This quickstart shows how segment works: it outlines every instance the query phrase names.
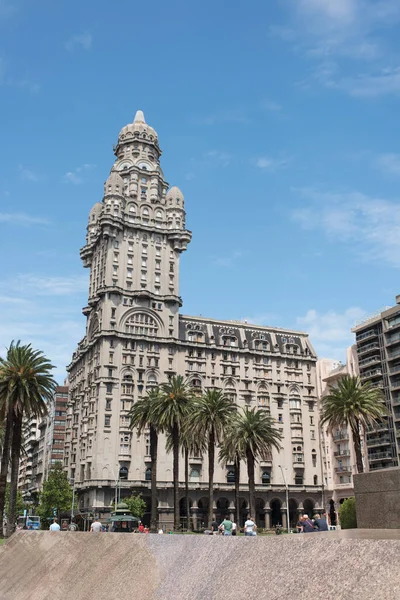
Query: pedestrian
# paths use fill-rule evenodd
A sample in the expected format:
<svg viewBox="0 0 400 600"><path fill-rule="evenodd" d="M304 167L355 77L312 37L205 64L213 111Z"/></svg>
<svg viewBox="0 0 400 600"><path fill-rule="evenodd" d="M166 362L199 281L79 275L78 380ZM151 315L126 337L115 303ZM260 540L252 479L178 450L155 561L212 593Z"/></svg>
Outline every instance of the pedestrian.
<svg viewBox="0 0 400 600"><path fill-rule="evenodd" d="M50 531L60 531L60 526L57 521L57 518L54 518L53 523L50 525L49 530Z"/></svg>
<svg viewBox="0 0 400 600"><path fill-rule="evenodd" d="M141 521L139 524L139 533L144 533L144 529L145 529L143 524Z"/></svg>
<svg viewBox="0 0 400 600"><path fill-rule="evenodd" d="M212 536L213 535L218 535L219 529L219 527L217 521L216 522L215 518L211 525Z"/></svg>
<svg viewBox="0 0 400 600"><path fill-rule="evenodd" d="M318 531L329 531L325 516L322 518L320 514L316 514L315 517L314 524L318 529Z"/></svg>
<svg viewBox="0 0 400 600"><path fill-rule="evenodd" d="M299 519L296 526L298 534L303 532L303 515L300 515Z"/></svg>
<svg viewBox="0 0 400 600"><path fill-rule="evenodd" d="M222 534L225 536L231 536L232 534L232 526L233 524L228 515L226 515L223 522L221 523L220 528L222 530Z"/></svg>
<svg viewBox="0 0 400 600"><path fill-rule="evenodd" d="M313 523L312 522L307 514L304 514L303 517L302 525L303 527L303 532L306 533L314 532L316 530Z"/></svg>
<svg viewBox="0 0 400 600"><path fill-rule="evenodd" d="M146 526L144 529L144 533L147 534L149 533L149 528Z"/></svg>
<svg viewBox="0 0 400 600"><path fill-rule="evenodd" d="M92 524L91 525L90 532L99 533L102 531L102 525L97 517L96 517Z"/></svg>
<svg viewBox="0 0 400 600"><path fill-rule="evenodd" d="M244 525L245 536L253 536L257 535L256 532L257 527L251 516L252 515L248 515L248 518Z"/></svg>
<svg viewBox="0 0 400 600"><path fill-rule="evenodd" d="M163 534L164 533L162 528L161 527L158 531L158 534Z"/></svg>
<svg viewBox="0 0 400 600"><path fill-rule="evenodd" d="M236 536L237 534L237 524L234 522L232 522L232 536Z"/></svg>

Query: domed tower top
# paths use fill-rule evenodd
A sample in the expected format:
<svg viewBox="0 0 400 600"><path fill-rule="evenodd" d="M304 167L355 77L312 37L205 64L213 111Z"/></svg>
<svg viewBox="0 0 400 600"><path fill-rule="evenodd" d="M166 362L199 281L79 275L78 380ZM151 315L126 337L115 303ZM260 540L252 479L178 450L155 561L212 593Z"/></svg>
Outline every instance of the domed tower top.
<svg viewBox="0 0 400 600"><path fill-rule="evenodd" d="M172 186L169 190L166 196L166 204L167 208L173 207L174 208L184 208L184 196L181 190L176 186Z"/></svg>
<svg viewBox="0 0 400 600"><path fill-rule="evenodd" d="M122 178L116 170L112 169L109 176L104 185L104 196L111 195L123 196L124 183Z"/></svg>
<svg viewBox="0 0 400 600"><path fill-rule="evenodd" d="M122 128L119 134L118 141L115 151L118 157L118 151L121 147L123 145L134 142L143 142L155 147L158 157L161 153L158 144L158 136L156 131L146 123L143 111L138 110L135 115L133 122Z"/></svg>

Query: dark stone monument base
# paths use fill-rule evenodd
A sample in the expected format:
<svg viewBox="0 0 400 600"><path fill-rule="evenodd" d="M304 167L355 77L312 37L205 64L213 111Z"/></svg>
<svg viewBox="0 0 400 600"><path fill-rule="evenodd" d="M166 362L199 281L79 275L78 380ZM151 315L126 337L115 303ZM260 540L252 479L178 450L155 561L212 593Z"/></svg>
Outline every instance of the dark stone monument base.
<svg viewBox="0 0 400 600"><path fill-rule="evenodd" d="M385 529L396 529L400 528L400 467L395 467L377 471L354 475L354 486L356 503L357 521L358 528Z"/></svg>

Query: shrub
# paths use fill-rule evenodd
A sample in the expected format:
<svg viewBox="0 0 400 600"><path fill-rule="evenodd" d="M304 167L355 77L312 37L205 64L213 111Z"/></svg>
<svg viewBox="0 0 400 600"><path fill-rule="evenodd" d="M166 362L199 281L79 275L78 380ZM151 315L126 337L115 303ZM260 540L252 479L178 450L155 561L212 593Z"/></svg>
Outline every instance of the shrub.
<svg viewBox="0 0 400 600"><path fill-rule="evenodd" d="M356 506L354 496L344 501L341 505L339 510L340 524L343 529L348 529L357 528Z"/></svg>

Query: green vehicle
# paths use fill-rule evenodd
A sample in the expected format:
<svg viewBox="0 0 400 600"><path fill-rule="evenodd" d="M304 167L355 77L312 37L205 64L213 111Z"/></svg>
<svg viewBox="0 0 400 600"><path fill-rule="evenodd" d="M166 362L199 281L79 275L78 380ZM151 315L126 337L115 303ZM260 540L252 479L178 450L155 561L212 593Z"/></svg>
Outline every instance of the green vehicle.
<svg viewBox="0 0 400 600"><path fill-rule="evenodd" d="M138 529L139 523L139 519L133 516L128 507L125 503L119 503L116 510L111 515L109 519L111 532L130 533Z"/></svg>

